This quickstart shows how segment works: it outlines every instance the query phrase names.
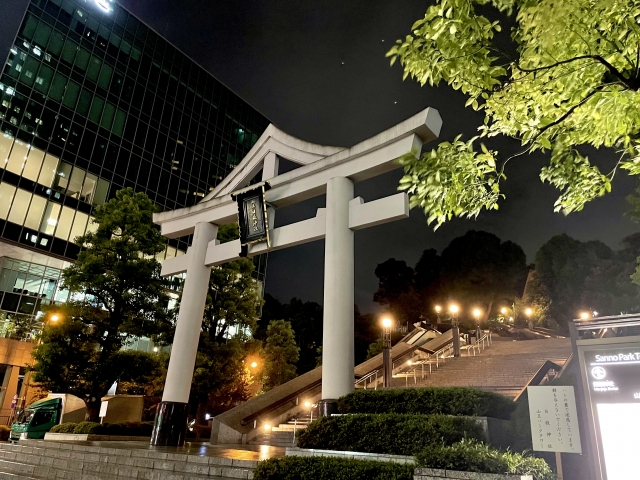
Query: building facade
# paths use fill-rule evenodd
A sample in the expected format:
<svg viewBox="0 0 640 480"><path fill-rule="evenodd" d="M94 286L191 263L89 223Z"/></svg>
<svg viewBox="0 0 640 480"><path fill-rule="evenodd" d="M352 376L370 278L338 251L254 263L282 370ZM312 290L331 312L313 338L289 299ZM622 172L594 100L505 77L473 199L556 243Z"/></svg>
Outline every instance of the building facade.
<svg viewBox="0 0 640 480"><path fill-rule="evenodd" d="M197 204L245 156L269 123L267 119L149 27L118 4L107 0L31 0L15 23L20 25L8 52L0 52L0 59L6 58L0 76L0 337L27 340L38 327L40 304L66 301L70 294L61 287L60 273L80 252L73 240L92 227L92 210L115 196L118 190L129 187L146 194L164 211ZM170 240L159 260L185 253L189 238ZM261 281L265 268L259 265L258 276ZM0 17L1 24L10 24L9 19Z"/></svg>

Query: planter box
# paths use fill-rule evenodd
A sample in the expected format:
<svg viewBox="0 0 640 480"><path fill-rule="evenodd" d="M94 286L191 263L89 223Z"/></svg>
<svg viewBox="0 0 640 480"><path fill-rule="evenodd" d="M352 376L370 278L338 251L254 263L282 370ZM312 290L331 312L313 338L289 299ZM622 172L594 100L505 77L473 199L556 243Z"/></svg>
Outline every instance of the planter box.
<svg viewBox="0 0 640 480"><path fill-rule="evenodd" d="M362 460L367 460L389 462L405 464L413 464L415 461L413 456L391 455L387 454L369 453L346 451L323 450L315 449L305 449L294 447L286 447L286 456L310 456L325 457L346 458Z"/></svg>
<svg viewBox="0 0 640 480"><path fill-rule="evenodd" d="M414 475L414 480L432 480L453 479L476 480L534 480L531 475L494 474L458 471L426 468L416 468Z"/></svg>
<svg viewBox="0 0 640 480"><path fill-rule="evenodd" d="M150 441L150 437L136 436L124 436L120 435L116 436L105 435L83 434L57 433L46 433L44 439L50 441Z"/></svg>

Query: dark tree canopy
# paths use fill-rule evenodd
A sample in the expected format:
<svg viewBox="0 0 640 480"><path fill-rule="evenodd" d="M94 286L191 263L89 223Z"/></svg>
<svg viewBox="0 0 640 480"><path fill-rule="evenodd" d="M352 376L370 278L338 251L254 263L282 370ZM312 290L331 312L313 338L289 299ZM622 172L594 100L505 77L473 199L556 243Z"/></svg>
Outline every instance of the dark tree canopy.
<svg viewBox="0 0 640 480"><path fill-rule="evenodd" d="M379 286L374 295L374 301L383 306L387 307L397 325L404 324L408 322L413 323L420 317L422 309L416 292L414 280L414 271L411 267L407 266L405 261L396 260L392 258L378 265L375 270L375 274L379 280Z"/></svg>
<svg viewBox="0 0 640 480"><path fill-rule="evenodd" d="M493 307L499 302L512 303L516 296L521 296L527 274L526 257L520 246L510 241L502 241L494 235L486 232L472 230L453 240L441 254L440 284L442 293L451 299L468 303L476 303L484 305L484 315L487 319Z"/></svg>
<svg viewBox="0 0 640 480"><path fill-rule="evenodd" d="M75 239L82 249L75 263L63 271L63 284L74 294L64 306L50 308L60 319L56 325L50 325L34 355L37 361L34 367L36 381L53 391L73 394L85 400L88 419L97 420L100 401L115 380L134 380L133 376L143 372L145 365L155 368L143 358L135 360L130 352L121 352L122 348L138 336L152 336L165 329L169 319L166 309L168 302L165 280L160 277L160 264L154 257L166 247L158 228L151 222L155 207L145 194L125 189L117 192L116 197L95 210L96 230ZM123 369L129 355L139 368Z"/></svg>

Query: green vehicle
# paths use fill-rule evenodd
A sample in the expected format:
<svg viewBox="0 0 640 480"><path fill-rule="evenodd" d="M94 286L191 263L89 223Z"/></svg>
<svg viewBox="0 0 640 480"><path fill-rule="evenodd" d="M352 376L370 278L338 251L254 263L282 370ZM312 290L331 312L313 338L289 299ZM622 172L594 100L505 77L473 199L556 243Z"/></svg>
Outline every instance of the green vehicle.
<svg viewBox="0 0 640 480"><path fill-rule="evenodd" d="M45 435L51 428L59 423L62 415L63 407L63 398L46 398L32 404L18 414L16 419L12 425L10 435L10 442L16 442L21 439L43 439Z"/></svg>

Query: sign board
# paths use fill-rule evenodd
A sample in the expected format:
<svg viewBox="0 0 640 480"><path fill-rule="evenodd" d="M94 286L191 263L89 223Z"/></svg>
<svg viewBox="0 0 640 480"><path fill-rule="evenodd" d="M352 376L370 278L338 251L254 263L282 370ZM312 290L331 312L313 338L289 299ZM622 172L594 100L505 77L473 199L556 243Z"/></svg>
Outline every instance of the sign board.
<svg viewBox="0 0 640 480"><path fill-rule="evenodd" d="M637 344L624 347L614 346L584 352L584 366L594 422L601 445L601 451L608 480L627 480L631 472L636 472L637 457L637 444L636 433L640 428L640 348Z"/></svg>
<svg viewBox="0 0 640 480"><path fill-rule="evenodd" d="M528 396L533 448L534 451L543 451L567 453L582 453L575 397L573 386L537 386L527 388Z"/></svg>
<svg viewBox="0 0 640 480"><path fill-rule="evenodd" d="M238 217L241 247L245 247L250 244L266 241L269 248L270 246L269 229L266 210L265 189L266 184L236 195L235 199L238 204L239 213Z"/></svg>
<svg viewBox="0 0 640 480"><path fill-rule="evenodd" d="M106 401L102 401L99 413L99 417L102 418L106 417L108 405L108 402Z"/></svg>

